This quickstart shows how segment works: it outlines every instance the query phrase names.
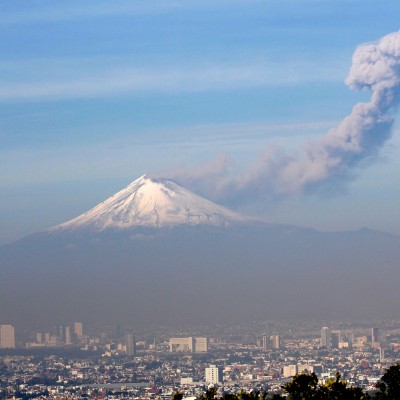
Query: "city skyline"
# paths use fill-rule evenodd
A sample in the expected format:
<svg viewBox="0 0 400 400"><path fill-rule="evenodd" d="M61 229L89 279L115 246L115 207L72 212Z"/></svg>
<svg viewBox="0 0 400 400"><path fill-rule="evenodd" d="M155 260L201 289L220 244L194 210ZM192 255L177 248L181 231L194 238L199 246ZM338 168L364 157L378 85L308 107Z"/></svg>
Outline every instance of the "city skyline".
<svg viewBox="0 0 400 400"><path fill-rule="evenodd" d="M299 374L311 374L318 379L321 385L334 381L338 371L348 388L361 388L371 395L378 395L377 383L389 368L399 369L400 319L387 321L373 320L356 322L334 321L255 321L245 324L187 325L183 327L171 326L148 326L133 330L126 326L103 327L91 328L80 337L76 336L70 344L64 334L69 326L77 328L78 334L85 322L78 322L68 325L62 323L57 325L49 332L16 329L15 346L0 346L0 395L15 393L40 393L47 398L54 398L61 393L74 395L78 392L88 394L106 391L109 396L115 391L141 394L141 398L153 398L155 392L162 399L169 400L176 391L183 393L185 398L198 397L212 385L218 393L251 393L257 390L268 391L269 395L281 393L286 383ZM5 328L14 335L13 326L0 325L0 334ZM19 377L27 378L22 386ZM323 343L332 341L330 347Z"/></svg>
<svg viewBox="0 0 400 400"><path fill-rule="evenodd" d="M398 399L400 391L400 206L400 33L398 0L343 0L331 1L309 0L62 0L0 1L0 277L0 399L95 399L128 398L150 400L265 400L295 398Z"/></svg>

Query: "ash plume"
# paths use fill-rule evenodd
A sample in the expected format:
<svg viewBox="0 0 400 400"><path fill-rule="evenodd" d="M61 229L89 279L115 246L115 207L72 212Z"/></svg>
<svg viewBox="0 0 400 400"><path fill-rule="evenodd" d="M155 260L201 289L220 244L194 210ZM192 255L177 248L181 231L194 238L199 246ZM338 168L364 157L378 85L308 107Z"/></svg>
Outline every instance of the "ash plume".
<svg viewBox="0 0 400 400"><path fill-rule="evenodd" d="M393 113L400 100L400 31L385 36L377 42L360 45L354 52L352 63L346 82L349 88L372 91L369 102L356 104L349 115L335 128L319 139L305 145L299 156L291 156L274 147L267 148L255 162L243 173L235 177L229 177L229 160L221 158L212 161L212 169L208 164L180 173L173 174L172 178L194 189L220 200L228 200L237 197L246 199L246 194L283 196L311 191L329 182L346 181L359 166L375 159L383 145L390 137L394 120ZM215 177L220 178L219 183L215 183Z"/></svg>

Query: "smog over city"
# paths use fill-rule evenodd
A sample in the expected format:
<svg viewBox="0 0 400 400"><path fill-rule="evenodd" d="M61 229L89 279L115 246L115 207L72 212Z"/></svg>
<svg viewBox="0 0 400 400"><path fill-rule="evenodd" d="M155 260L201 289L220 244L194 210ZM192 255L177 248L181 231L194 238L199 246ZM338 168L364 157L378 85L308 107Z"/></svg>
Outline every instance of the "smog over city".
<svg viewBox="0 0 400 400"><path fill-rule="evenodd" d="M0 10L0 398L104 398L233 400L297 398L336 399L397 399L391 373L400 377L400 109L400 4L395 1L234 0L36 1L29 2L4 0ZM315 383L297 393L299 375Z"/></svg>

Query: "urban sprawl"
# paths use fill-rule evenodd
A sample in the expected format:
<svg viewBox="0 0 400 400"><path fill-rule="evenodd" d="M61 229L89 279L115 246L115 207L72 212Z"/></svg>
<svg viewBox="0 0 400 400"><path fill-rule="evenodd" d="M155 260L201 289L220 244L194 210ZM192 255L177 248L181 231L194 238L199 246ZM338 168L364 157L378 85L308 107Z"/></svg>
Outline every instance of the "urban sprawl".
<svg viewBox="0 0 400 400"><path fill-rule="evenodd" d="M85 329L83 322L75 322L68 325L60 324L47 331L25 332L7 324L0 325L0 398L32 398L37 397L61 399L98 398L170 399L176 391L182 393L184 398L198 399L212 384L219 395L257 390L281 394L283 385L299 373L315 373L321 383L334 379L337 372L352 386L357 386L368 392L375 392L377 382L390 366L400 362L400 321L388 321L351 323L339 322L330 323L302 322L271 322L193 327L127 328L123 326Z"/></svg>

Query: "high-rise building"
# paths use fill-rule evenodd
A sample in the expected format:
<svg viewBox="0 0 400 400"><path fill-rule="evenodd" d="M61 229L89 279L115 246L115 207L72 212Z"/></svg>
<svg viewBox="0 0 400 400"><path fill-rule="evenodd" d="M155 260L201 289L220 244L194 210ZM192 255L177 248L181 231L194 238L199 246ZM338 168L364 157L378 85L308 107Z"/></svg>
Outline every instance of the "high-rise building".
<svg viewBox="0 0 400 400"><path fill-rule="evenodd" d="M126 354L128 356L135 356L136 354L136 344L135 337L132 333L128 333L125 338Z"/></svg>
<svg viewBox="0 0 400 400"><path fill-rule="evenodd" d="M321 347L331 348L331 333L329 328L327 327L323 327L321 330L321 336L320 343Z"/></svg>
<svg viewBox="0 0 400 400"><path fill-rule="evenodd" d="M169 345L170 343L170 352L192 352L193 348L193 342L192 337L187 337L189 338L170 338Z"/></svg>
<svg viewBox="0 0 400 400"><path fill-rule="evenodd" d="M269 335L264 334L262 337L262 349L264 352L271 349L272 347Z"/></svg>
<svg viewBox="0 0 400 400"><path fill-rule="evenodd" d="M265 351L273 349L275 350L280 349L280 336L278 335L271 335L271 336L264 334L262 337L262 347L263 351Z"/></svg>
<svg viewBox="0 0 400 400"><path fill-rule="evenodd" d="M341 332L339 331L335 331L331 333L331 347L334 348L339 348L339 344L341 341Z"/></svg>
<svg viewBox="0 0 400 400"><path fill-rule="evenodd" d="M70 326L66 326L65 329L65 336L64 334L65 341L65 345L71 345L72 343L71 329Z"/></svg>
<svg viewBox="0 0 400 400"><path fill-rule="evenodd" d="M379 356L379 360L382 364L385 360L385 352L383 348L381 347L379 351L380 351Z"/></svg>
<svg viewBox="0 0 400 400"><path fill-rule="evenodd" d="M193 353L204 353L208 352L208 338L206 337L194 337L193 340Z"/></svg>
<svg viewBox="0 0 400 400"><path fill-rule="evenodd" d="M57 324L55 328L55 335L57 338L57 345L64 344L65 342L65 326L60 324Z"/></svg>
<svg viewBox="0 0 400 400"><path fill-rule="evenodd" d="M208 338L204 337L187 337L183 338L170 338L170 352L184 352L203 353L208 351Z"/></svg>
<svg viewBox="0 0 400 400"><path fill-rule="evenodd" d="M35 336L36 342L37 343L42 343L42 333L40 332L36 332Z"/></svg>
<svg viewBox="0 0 400 400"><path fill-rule="evenodd" d="M271 341L272 347L273 349L278 350L280 349L280 336L278 335L272 335L271 337Z"/></svg>
<svg viewBox="0 0 400 400"><path fill-rule="evenodd" d="M206 368L205 369L205 379L206 383L216 384L221 383L223 382L223 378L222 369L218 367L215 365L210 365L210 367Z"/></svg>
<svg viewBox="0 0 400 400"><path fill-rule="evenodd" d="M82 338L83 334L83 323L81 322L74 322L73 331L76 338L78 339Z"/></svg>
<svg viewBox="0 0 400 400"><path fill-rule="evenodd" d="M5 348L15 348L15 334L14 327L11 325L0 325L0 348L4 349Z"/></svg>
<svg viewBox="0 0 400 400"><path fill-rule="evenodd" d="M381 340L381 333L379 328L375 327L374 327L372 328L371 329L371 343L374 344L379 343Z"/></svg>

